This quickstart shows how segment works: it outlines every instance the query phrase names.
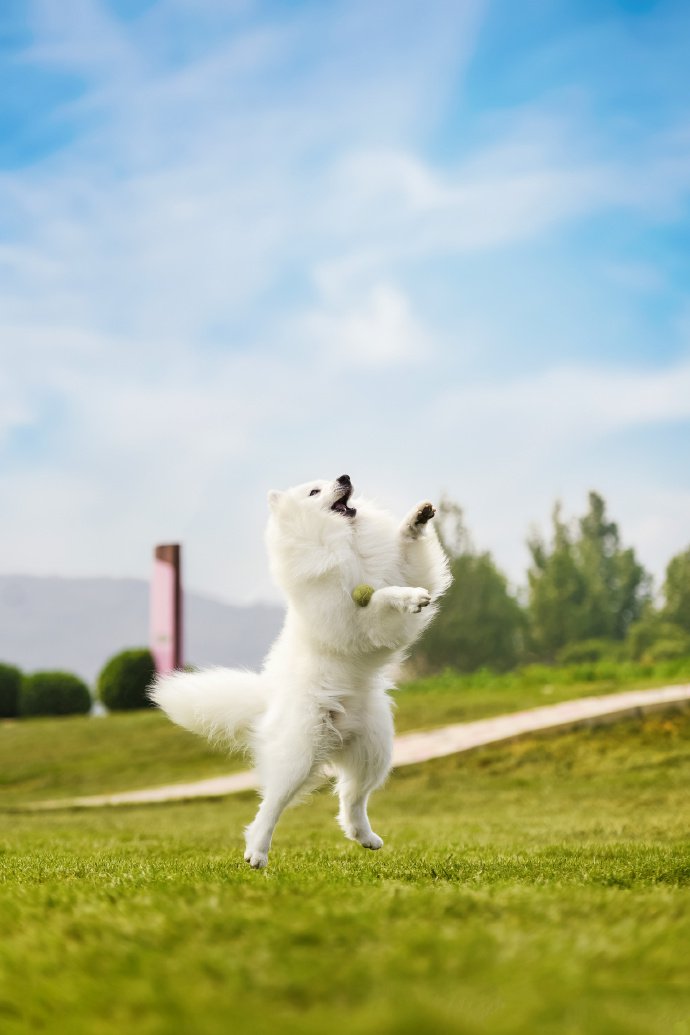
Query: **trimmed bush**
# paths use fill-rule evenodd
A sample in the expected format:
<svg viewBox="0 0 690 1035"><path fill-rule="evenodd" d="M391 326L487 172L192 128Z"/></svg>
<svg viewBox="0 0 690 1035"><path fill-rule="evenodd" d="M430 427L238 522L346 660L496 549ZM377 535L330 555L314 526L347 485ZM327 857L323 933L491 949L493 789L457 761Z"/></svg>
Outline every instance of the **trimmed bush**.
<svg viewBox="0 0 690 1035"><path fill-rule="evenodd" d="M110 659L105 665L98 678L97 688L99 698L107 708L114 711L140 709L153 706L146 694L147 689L151 684L155 675L155 662L149 649L142 648L123 651Z"/></svg>
<svg viewBox="0 0 690 1035"><path fill-rule="evenodd" d="M22 678L21 670L13 666L0 663L0 718L17 716L19 708L19 697Z"/></svg>
<svg viewBox="0 0 690 1035"><path fill-rule="evenodd" d="M92 702L90 691L85 683L78 677L70 673L59 671L43 671L24 676L21 683L19 699L19 714L26 716L38 716L84 714L89 712Z"/></svg>

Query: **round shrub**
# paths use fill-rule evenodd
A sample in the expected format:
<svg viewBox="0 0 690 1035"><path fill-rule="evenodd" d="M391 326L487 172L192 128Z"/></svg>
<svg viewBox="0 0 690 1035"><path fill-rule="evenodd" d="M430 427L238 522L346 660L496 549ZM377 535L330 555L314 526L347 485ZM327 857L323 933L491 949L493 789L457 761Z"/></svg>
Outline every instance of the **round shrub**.
<svg viewBox="0 0 690 1035"><path fill-rule="evenodd" d="M156 672L153 656L148 649L143 648L123 651L110 659L105 665L98 678L98 696L109 710L130 710L152 707L152 703L148 698L146 692L153 680Z"/></svg>
<svg viewBox="0 0 690 1035"><path fill-rule="evenodd" d="M4 664L0 664L0 718L17 716L19 708L19 697L22 678L22 674L18 668Z"/></svg>
<svg viewBox="0 0 690 1035"><path fill-rule="evenodd" d="M643 660L654 664L662 662L684 659L690 656L690 637L683 635L678 636L671 636L655 641L648 649L643 656Z"/></svg>
<svg viewBox="0 0 690 1035"><path fill-rule="evenodd" d="M615 661L621 658L621 644L614 641L603 639L588 639L566 645L557 652L557 662L562 665L577 665L604 660Z"/></svg>
<svg viewBox="0 0 690 1035"><path fill-rule="evenodd" d="M630 656L635 660L655 661L655 645L661 641L667 642L672 641L685 645L684 649L686 654L690 649L690 636L679 626L666 620L659 613L652 613L630 626L627 639L627 643Z"/></svg>
<svg viewBox="0 0 690 1035"><path fill-rule="evenodd" d="M58 671L43 671L24 676L20 687L19 713L26 716L36 716L84 714L89 712L92 702L88 687L81 679L70 673Z"/></svg>

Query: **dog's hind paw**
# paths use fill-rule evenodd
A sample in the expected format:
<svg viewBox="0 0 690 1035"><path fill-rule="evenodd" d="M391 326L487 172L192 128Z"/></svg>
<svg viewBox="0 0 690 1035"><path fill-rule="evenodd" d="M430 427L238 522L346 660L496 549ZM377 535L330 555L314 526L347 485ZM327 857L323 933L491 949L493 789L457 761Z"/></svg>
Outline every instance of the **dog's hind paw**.
<svg viewBox="0 0 690 1035"><path fill-rule="evenodd" d="M253 869L262 869L267 866L268 858L268 853L264 851L250 849L248 848L244 854L244 859Z"/></svg>
<svg viewBox="0 0 690 1035"><path fill-rule="evenodd" d="M372 830L370 833L358 839L362 846L371 850L378 850L383 846L384 842L382 838L374 832Z"/></svg>

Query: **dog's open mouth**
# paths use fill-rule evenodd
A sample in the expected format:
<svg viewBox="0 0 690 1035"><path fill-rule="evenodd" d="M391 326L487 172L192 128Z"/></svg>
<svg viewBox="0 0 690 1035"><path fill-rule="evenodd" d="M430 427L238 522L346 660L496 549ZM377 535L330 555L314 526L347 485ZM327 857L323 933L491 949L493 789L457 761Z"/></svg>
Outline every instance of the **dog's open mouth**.
<svg viewBox="0 0 690 1035"><path fill-rule="evenodd" d="M350 485L345 490L342 496L334 502L330 509L347 517L352 518L356 515L356 509L348 506L348 503L353 491L353 487Z"/></svg>

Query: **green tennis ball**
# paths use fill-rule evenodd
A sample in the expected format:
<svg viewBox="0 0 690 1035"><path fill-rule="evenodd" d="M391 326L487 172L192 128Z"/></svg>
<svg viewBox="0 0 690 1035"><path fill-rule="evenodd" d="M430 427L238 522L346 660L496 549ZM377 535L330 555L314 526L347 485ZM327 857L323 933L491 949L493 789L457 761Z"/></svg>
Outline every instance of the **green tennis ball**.
<svg viewBox="0 0 690 1035"><path fill-rule="evenodd" d="M370 601L375 591L373 587L367 584L358 584L353 590L351 595L354 602L361 607L366 607Z"/></svg>

